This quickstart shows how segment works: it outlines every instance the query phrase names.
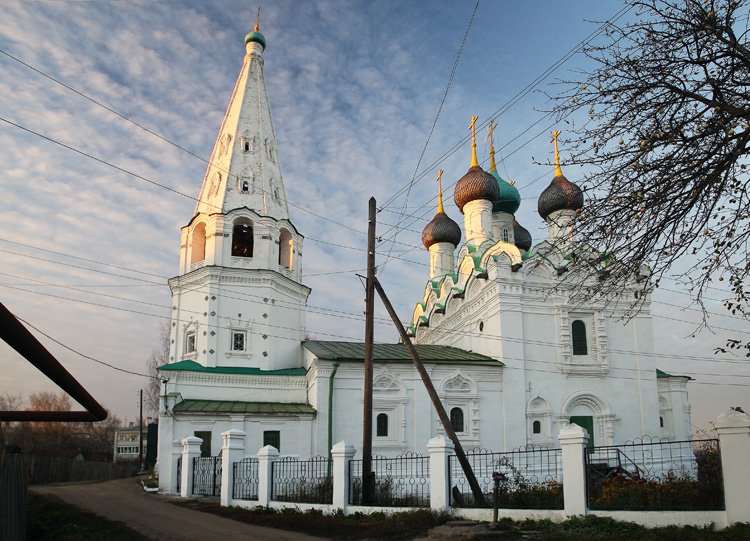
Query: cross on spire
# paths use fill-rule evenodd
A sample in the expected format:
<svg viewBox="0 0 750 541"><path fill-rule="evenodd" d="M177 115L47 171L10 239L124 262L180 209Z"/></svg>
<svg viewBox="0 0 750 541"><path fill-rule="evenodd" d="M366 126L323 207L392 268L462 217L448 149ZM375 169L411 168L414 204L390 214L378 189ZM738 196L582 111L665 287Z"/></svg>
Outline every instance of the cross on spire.
<svg viewBox="0 0 750 541"><path fill-rule="evenodd" d="M476 150L476 129L475 125L479 117L475 114L472 118L469 128L472 134L471 139L472 137L472 156L471 167L478 166Z"/></svg>
<svg viewBox="0 0 750 541"><path fill-rule="evenodd" d="M443 170L438 170L437 180L438 184L438 213L444 212L443 202L442 185L442 180Z"/></svg>
<svg viewBox="0 0 750 541"><path fill-rule="evenodd" d="M560 165L560 161L558 145L558 138L561 133L561 130L554 130L552 136L552 141L554 145L554 156L556 168L555 171L555 176L562 176L562 171Z"/></svg>

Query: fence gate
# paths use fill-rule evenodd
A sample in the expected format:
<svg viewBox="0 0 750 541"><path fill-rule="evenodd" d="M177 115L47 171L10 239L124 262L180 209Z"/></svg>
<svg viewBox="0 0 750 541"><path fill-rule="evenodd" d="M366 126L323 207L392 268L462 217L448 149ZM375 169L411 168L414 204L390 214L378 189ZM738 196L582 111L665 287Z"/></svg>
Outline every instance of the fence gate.
<svg viewBox="0 0 750 541"><path fill-rule="evenodd" d="M221 492L222 462L221 455L213 457L195 457L193 464L193 495L214 496L219 496Z"/></svg>

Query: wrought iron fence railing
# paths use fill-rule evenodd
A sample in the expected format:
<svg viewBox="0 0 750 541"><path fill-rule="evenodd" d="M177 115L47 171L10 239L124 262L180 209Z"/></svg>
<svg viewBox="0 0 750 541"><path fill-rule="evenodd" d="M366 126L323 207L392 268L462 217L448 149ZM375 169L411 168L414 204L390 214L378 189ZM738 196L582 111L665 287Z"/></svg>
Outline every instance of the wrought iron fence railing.
<svg viewBox="0 0 750 541"><path fill-rule="evenodd" d="M294 457L285 457L272 463L272 500L302 503L309 503L332 504L333 488L332 478L329 474L329 461L327 457L318 456L305 460L300 460Z"/></svg>
<svg viewBox="0 0 750 541"><path fill-rule="evenodd" d="M221 492L222 464L222 460L221 455L211 457L194 457L193 462L193 495L212 496L220 496Z"/></svg>
<svg viewBox="0 0 750 541"><path fill-rule="evenodd" d="M372 505L388 507L430 507L430 482L429 457L423 456L413 452L408 452L393 458L374 455L371 462L374 475L374 489ZM362 490L362 460L350 460L350 486L349 503L353 505L363 505Z"/></svg>
<svg viewBox="0 0 750 541"><path fill-rule="evenodd" d="M233 499L244 500L258 500L259 476L259 462L257 458L247 457L233 464L233 480L232 495Z"/></svg>
<svg viewBox="0 0 750 541"><path fill-rule="evenodd" d="M495 453L485 449L472 449L466 454L488 505L492 505L494 484L493 472L499 473L498 507L504 508L549 509L563 509L562 461L561 450L538 447L516 449L510 452ZM474 497L457 457L454 455L449 457L449 469L451 492L451 504L455 507L474 507Z"/></svg>
<svg viewBox="0 0 750 541"><path fill-rule="evenodd" d="M641 510L724 510L723 482L718 440L694 440L673 442L654 437L644 437L616 446L596 447L585 450L588 506L592 509Z"/></svg>

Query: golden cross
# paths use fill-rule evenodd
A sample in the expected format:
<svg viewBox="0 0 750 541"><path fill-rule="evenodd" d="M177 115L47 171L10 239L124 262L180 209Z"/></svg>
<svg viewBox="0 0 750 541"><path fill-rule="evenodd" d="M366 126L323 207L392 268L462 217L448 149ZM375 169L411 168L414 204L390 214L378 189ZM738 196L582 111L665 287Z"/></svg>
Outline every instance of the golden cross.
<svg viewBox="0 0 750 541"><path fill-rule="evenodd" d="M488 133L486 137L485 136L485 140L489 140L490 144L490 146L494 146L494 131L496 127L496 125L494 121L490 121L488 125Z"/></svg>
<svg viewBox="0 0 750 541"><path fill-rule="evenodd" d="M552 141L554 145L554 155L556 168L555 172L555 176L562 176L562 172L560 166L560 160L558 146L558 138L561 133L561 130L554 130L552 136Z"/></svg>
<svg viewBox="0 0 750 541"><path fill-rule="evenodd" d="M438 212L444 212L443 206L442 189L442 180L443 170L438 170L438 173L437 180L439 188L438 193Z"/></svg>
<svg viewBox="0 0 750 541"><path fill-rule="evenodd" d="M259 31L259 27L260 17L261 6L259 4L258 8L257 13L256 25L255 23L254 31L257 32Z"/></svg>
<svg viewBox="0 0 750 541"><path fill-rule="evenodd" d="M475 124L478 119L478 115L473 115L469 128L472 133L472 159L471 166L478 166L478 163L476 155L476 137Z"/></svg>

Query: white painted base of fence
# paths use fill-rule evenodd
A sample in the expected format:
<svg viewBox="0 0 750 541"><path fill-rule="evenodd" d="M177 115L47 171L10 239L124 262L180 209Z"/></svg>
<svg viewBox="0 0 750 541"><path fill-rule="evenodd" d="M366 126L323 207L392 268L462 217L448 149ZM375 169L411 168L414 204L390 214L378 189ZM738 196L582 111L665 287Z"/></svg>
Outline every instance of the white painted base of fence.
<svg viewBox="0 0 750 541"><path fill-rule="evenodd" d="M750 506L746 505L750 494L750 475L746 460L750 453L750 416L732 410L721 415L716 422L722 462L724 497L727 510L705 511L612 511L592 510L587 507L585 451L588 435L584 429L575 425L566 426L560 433L564 508L556 510L530 509L499 509L499 517L516 520L539 519L562 521L569 517L589 514L637 523L647 527L674 525L702 526L713 523L719 529L738 522L750 522ZM326 479L333 491L326 496L333 503L299 503L273 500L273 463L281 459L276 449L267 445L257 453L257 477L250 480L257 493L257 500L232 498L235 481L233 464L225 464L221 481L221 503L242 507L296 508L301 510L316 509L326 513L342 512L346 514L380 512L388 514L416 509L412 507L393 507L352 505L349 492L351 487L349 465L356 453L355 447L339 441L333 448L331 460L328 464L328 474L307 480L314 487L322 487L321 479ZM466 508L450 508L451 474L449 464L453 449L451 442L444 438L439 437L431 439L427 447L429 458L429 472L426 479L420 478L418 482L429 485L429 499L432 510L449 512L464 518L478 520L492 520L492 509ZM193 497L192 461L200 452L200 439L192 437L182 440L181 496ZM230 461L238 462L245 455L244 433L237 431L222 433L224 444L222 455ZM176 487L177 479L167 481L169 487Z"/></svg>

